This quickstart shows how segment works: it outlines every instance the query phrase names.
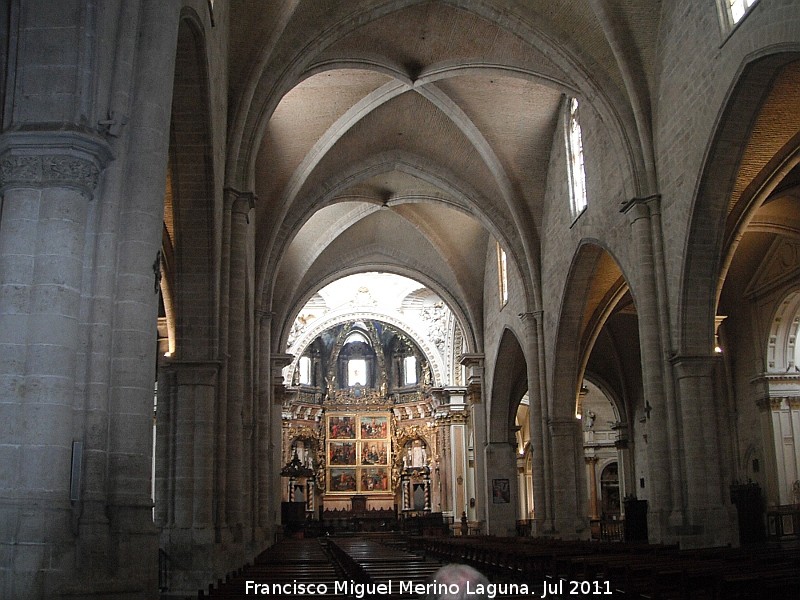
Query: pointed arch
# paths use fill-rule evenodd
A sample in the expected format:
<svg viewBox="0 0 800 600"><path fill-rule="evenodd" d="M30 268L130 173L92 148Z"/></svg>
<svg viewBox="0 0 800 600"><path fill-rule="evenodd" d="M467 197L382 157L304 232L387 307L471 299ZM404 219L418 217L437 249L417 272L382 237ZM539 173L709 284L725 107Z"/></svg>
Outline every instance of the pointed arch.
<svg viewBox="0 0 800 600"><path fill-rule="evenodd" d="M494 364L495 368L492 379L492 388L488 413L489 417L489 442L506 442L515 443L515 422L517 410L520 401L528 390L527 371L527 365L521 345L517 337L510 329L506 328L501 337Z"/></svg>
<svg viewBox="0 0 800 600"><path fill-rule="evenodd" d="M573 259L563 297L557 329L554 355L559 357L558 365L554 365L550 415L555 418L566 419L574 417L574 408L584 372L594 344L604 325L614 310L630 290L628 282L618 262L609 251L594 241L584 240Z"/></svg>
<svg viewBox="0 0 800 600"><path fill-rule="evenodd" d="M679 353L686 355L710 355L714 346L716 309L726 272L749 217L769 193L800 160L800 135L787 140L779 136L768 136L758 140L758 154L749 154L756 126L771 93L785 69L800 60L800 48L787 48L782 52L748 57L739 72L718 118L714 136L710 142L691 211L692 217L685 247L677 328ZM795 101L784 107L791 113L800 117L800 109Z"/></svg>

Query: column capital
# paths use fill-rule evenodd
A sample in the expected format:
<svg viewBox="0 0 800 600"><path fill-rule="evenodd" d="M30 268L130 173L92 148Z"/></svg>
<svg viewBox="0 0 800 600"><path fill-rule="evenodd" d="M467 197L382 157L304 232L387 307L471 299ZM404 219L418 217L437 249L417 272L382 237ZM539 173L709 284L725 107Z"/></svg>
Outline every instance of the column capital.
<svg viewBox="0 0 800 600"><path fill-rule="evenodd" d="M520 312L518 316L525 327L532 329L536 327L538 323L542 323L544 311L542 310L536 310L532 311L521 313Z"/></svg>
<svg viewBox="0 0 800 600"><path fill-rule="evenodd" d="M215 386L221 365L221 361L216 360L208 361L196 361L170 360L164 367L176 373L178 385L187 385Z"/></svg>
<svg viewBox="0 0 800 600"><path fill-rule="evenodd" d="M563 436L574 435L579 429L578 423L577 419L566 418L568 419L549 419L548 423L552 436Z"/></svg>
<svg viewBox="0 0 800 600"><path fill-rule="evenodd" d="M689 377L709 377L713 376L714 370L721 360L719 355L715 354L713 355L676 355L671 357L670 360L674 367L676 376L679 379Z"/></svg>
<svg viewBox="0 0 800 600"><path fill-rule="evenodd" d="M632 223L639 219L648 218L653 214L660 213L660 194L654 194L646 196L640 197L635 197L621 204L620 212L628 216L630 223Z"/></svg>
<svg viewBox="0 0 800 600"><path fill-rule="evenodd" d="M272 353L270 357L273 373L273 377L282 381L283 378L281 373L282 369L290 364L294 358L294 355L282 353Z"/></svg>
<svg viewBox="0 0 800 600"><path fill-rule="evenodd" d="M256 199L255 193L251 192L238 190L231 187L224 188L225 209L248 216L250 210L254 208Z"/></svg>
<svg viewBox="0 0 800 600"><path fill-rule="evenodd" d="M94 133L78 130L37 130L10 130L0 135L0 192L13 188L72 188L91 198L97 186L100 174L114 157L111 149L106 141Z"/></svg>
<svg viewBox="0 0 800 600"><path fill-rule="evenodd" d="M268 310L256 308L254 311L255 314L261 322L270 322L276 313Z"/></svg>
<svg viewBox="0 0 800 600"><path fill-rule="evenodd" d="M470 368L482 368L483 366L485 355L477 353L465 353L460 356L459 363L463 366Z"/></svg>

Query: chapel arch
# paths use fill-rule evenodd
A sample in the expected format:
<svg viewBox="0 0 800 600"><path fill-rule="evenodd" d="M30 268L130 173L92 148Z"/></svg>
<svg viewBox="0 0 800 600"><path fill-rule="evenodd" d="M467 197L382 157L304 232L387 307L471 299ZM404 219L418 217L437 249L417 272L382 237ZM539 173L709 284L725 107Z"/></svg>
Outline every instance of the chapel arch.
<svg viewBox="0 0 800 600"><path fill-rule="evenodd" d="M598 536L600 515L598 477L605 461L615 455L617 444L624 444L631 454L628 463L635 462L632 450L636 445L633 429L634 419L647 420L643 395L638 314L628 281L614 257L605 249L594 242L586 241L580 247L573 260L567 282L557 330L555 356L560 357L553 369L553 396L550 410L554 449L552 468L555 488L574 489L575 503L563 508L563 498L554 498L554 505L562 520L585 522L591 520ZM595 435L595 424L584 412L582 404L590 386L601 404L613 416L613 427L606 423L602 434ZM606 448L599 454L595 451L596 437L603 437ZM646 437L644 424L635 435ZM633 465L630 463L628 478L632 479ZM642 456L639 462L644 463L647 457Z"/></svg>
<svg viewBox="0 0 800 600"><path fill-rule="evenodd" d="M681 344L702 356L717 356L713 373L716 404L721 414L720 454L735 486L755 485L768 506L792 503L798 465L798 439L791 427L799 380L795 375L796 351L790 341L792 322L796 313L796 282L800 274L800 201L797 194L800 184L800 114L795 91L800 83L800 56L787 53L768 56L747 65L732 93L713 144L698 196L704 198L697 206L687 247L683 315L694 314L692 328L681 327ZM733 140L741 150L734 160L723 152ZM694 229L703 218L714 226L698 234ZM709 284L696 285L699 279Z"/></svg>

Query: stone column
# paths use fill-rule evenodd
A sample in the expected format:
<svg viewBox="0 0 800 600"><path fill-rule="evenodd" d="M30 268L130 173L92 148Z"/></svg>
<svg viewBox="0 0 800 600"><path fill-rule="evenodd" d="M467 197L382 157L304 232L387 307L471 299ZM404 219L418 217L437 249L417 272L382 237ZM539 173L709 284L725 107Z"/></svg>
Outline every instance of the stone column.
<svg viewBox="0 0 800 600"><path fill-rule="evenodd" d="M177 397L179 416L177 420L179 429L176 433L176 444L185 443L187 452L186 461L190 470L186 475L191 475L190 486L186 486L186 509L185 522L196 530L205 530L211 527L213 518L212 510L213 492L213 457L209 453L209 449L213 447L214 406L219 365L215 362L178 362L171 366L176 372ZM176 470L176 483L181 480L182 474ZM211 544L213 538L203 540L205 544ZM176 450L180 453L180 447Z"/></svg>
<svg viewBox="0 0 800 600"><path fill-rule="evenodd" d="M623 499L630 494L632 490L635 490L635 470L632 458L632 453L630 447L630 443L627 437L627 427L623 425L618 425L618 438L615 442L615 447L617 451L620 489L620 498ZM624 502L620 508L624 511Z"/></svg>
<svg viewBox="0 0 800 600"><path fill-rule="evenodd" d="M656 256L654 249L650 204L658 203L658 195L644 198L635 198L625 204L622 210L628 217L638 259L636 306L639 328L645 406L649 425L647 493L648 507L648 531L652 541L662 541L666 538L669 525L680 525L682 504L680 465L677 459L678 445L678 424L673 398L666 398L664 373L666 358L662 337L670 334L663 330L659 310L668 310L664 305L660 307L657 287Z"/></svg>
<svg viewBox="0 0 800 600"><path fill-rule="evenodd" d="M155 380L158 297L158 253L161 249L175 51L180 11L179 5L147 0L122 12L122 16L134 11L140 18L135 34L136 54L132 59L131 78L123 55L119 57L121 70L114 72L120 87L114 91L115 103L121 112L113 116L107 133L119 132L115 147L120 148L120 158L109 166L104 182L102 203L115 203L115 214L97 239L98 259L103 262L103 276L112 280L110 302L97 304L96 322L109 325L108 355L99 359L108 370L108 452L106 461L108 476L106 512L110 521L112 552L104 561L113 568L113 579L99 581L97 595L108 598L139 593L144 597L157 597L158 567L158 539L151 500L153 389ZM77 573L76 594L85 598L87 587L83 575ZM104 344L106 332L98 327L91 342ZM105 253L114 253L114 260L106 262Z"/></svg>
<svg viewBox="0 0 800 600"><path fill-rule="evenodd" d="M80 423L73 423L74 414L84 408L76 399L76 367L81 336L79 331L85 237L89 205L101 172L112 155L103 140L78 131L27 132L21 131L0 135L0 191L3 195L0 225L0 402L2 429L0 436L0 464L5 465L4 489L0 492L2 521L14 527L0 527L0 545L5 553L3 576L13 573L13 581L0 583L0 591L12 589L14 598L53 594L53 584L69 575L75 560L75 534L73 524L80 512L82 470L76 471L84 457ZM108 544L107 536L99 544Z"/></svg>
<svg viewBox="0 0 800 600"><path fill-rule="evenodd" d="M552 517L547 492L549 488L546 476L545 454L544 450L545 436L547 426L543 406L547 402L541 393L539 362L539 339L537 323L541 320L541 310L537 313L525 313L520 315L525 328L527 351L527 357L526 361L530 410L529 414L531 435L534 519L532 533L536 535L543 532L546 528L544 524L548 521L552 529Z"/></svg>
<svg viewBox="0 0 800 600"><path fill-rule="evenodd" d="M692 530L682 537L682 546L719 546L736 543L739 537L735 535L734 514L730 502L729 489L730 481L723 481L721 462L725 458L720 451L720 435L718 422L719 399L715 396L714 384L719 356L676 356L673 360L679 390L682 440L686 489L685 494L687 518Z"/></svg>
<svg viewBox="0 0 800 600"><path fill-rule="evenodd" d="M549 427L552 446L553 466L553 496L559 500L553 506L553 513L555 530L563 539L573 539L587 536L587 510L586 485L582 475L585 471L581 428L578 419L550 419Z"/></svg>
<svg viewBox="0 0 800 600"><path fill-rule="evenodd" d="M243 470L249 466L244 460L244 431L243 414L246 389L244 378L247 370L245 363L245 338L247 279L247 232L250 212L254 204L254 197L251 193L239 192L229 189L226 192L226 210L230 211L230 227L229 250L230 254L229 283L228 345L226 439L226 486L224 492L226 496L226 520L235 541L242 542L244 481Z"/></svg>

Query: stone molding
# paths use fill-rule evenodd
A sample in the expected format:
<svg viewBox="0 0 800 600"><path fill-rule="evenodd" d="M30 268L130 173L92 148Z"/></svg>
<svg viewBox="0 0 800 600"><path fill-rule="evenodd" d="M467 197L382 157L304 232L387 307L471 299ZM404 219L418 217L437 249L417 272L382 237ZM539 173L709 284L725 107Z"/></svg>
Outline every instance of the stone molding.
<svg viewBox="0 0 800 600"><path fill-rule="evenodd" d="M33 131L23 130L5 132L0 137L0 192L15 188L65 188L74 189L90 197L96 189L100 175L107 165L114 157L110 146L101 138L91 133L73 130L41 130Z"/></svg>

